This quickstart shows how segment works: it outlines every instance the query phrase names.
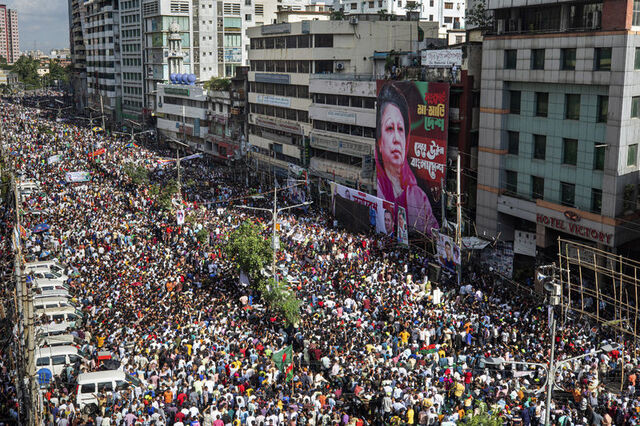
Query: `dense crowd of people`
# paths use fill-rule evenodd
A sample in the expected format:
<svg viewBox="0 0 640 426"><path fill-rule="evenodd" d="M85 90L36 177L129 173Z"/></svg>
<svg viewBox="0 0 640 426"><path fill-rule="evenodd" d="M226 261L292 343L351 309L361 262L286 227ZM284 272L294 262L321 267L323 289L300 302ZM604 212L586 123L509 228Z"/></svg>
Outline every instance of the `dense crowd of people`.
<svg viewBox="0 0 640 426"><path fill-rule="evenodd" d="M44 189L22 200L25 251L32 258L57 258L74 272L68 282L85 316L71 332L83 340L88 359L70 368L43 389L42 423L46 425L387 425L449 425L481 420L534 426L545 423L544 389L550 342L547 312L538 301L507 286L480 264L466 273L461 286L428 275L426 254L395 247L388 239L372 234L353 234L334 226L329 214L316 207L279 216L281 246L277 254L280 278L288 280L302 304L299 324L289 325L239 281L239 272L223 250L230 233L246 219L261 224L267 236L273 226L269 217L233 207L240 204L269 208L272 197L248 197L256 192L269 194L269 189L230 180L227 168L197 159L182 163L182 190L169 207L158 202L157 189L167 187L176 175L175 167L158 162L169 153L133 144L126 138L98 133L80 125L51 120L33 108L5 101L1 109L3 148L20 178L37 181ZM616 344L615 337L578 319L567 319L556 335L556 360L587 355L558 368L550 421L559 425L628 425L640 423L640 405L635 386L637 368L636 349L630 345L608 352L599 350L604 343ZM140 379L143 385L99 394L97 408L80 410L74 395L74 381L78 374L103 368L97 357L103 351L110 352L120 369ZM0 351L2 416L17 418L14 378L5 353ZM4 223L0 251L5 280L11 268L10 226L13 210L4 204L0 209ZM293 348L293 378L276 368L271 355L289 345ZM151 182L142 184L131 178L131 165L148 170ZM66 172L90 172L90 181L69 183ZM176 224L176 208L186 210L185 224ZM32 232L43 221L50 227L44 232ZM619 388L619 371L625 372L622 392ZM287 204L287 192L280 192L281 202ZM487 362L501 357L505 363Z"/></svg>

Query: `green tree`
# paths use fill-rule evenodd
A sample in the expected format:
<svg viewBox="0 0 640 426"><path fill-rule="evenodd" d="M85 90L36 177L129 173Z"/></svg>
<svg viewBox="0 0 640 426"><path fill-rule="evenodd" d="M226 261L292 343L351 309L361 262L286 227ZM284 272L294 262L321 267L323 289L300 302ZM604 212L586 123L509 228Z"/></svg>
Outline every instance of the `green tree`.
<svg viewBox="0 0 640 426"><path fill-rule="evenodd" d="M13 65L12 69L18 76L21 82L27 86L40 87L40 79L37 71L40 65L38 60L29 57L23 54Z"/></svg>
<svg viewBox="0 0 640 426"><path fill-rule="evenodd" d="M136 166L132 164L127 164L122 168L125 173L135 185L141 186L142 185L148 185L150 180L149 179L149 173L147 169L141 166Z"/></svg>
<svg viewBox="0 0 640 426"><path fill-rule="evenodd" d="M49 76L50 80L59 80L65 83L69 81L69 71L67 67L61 66L58 60L54 59L50 61L49 68Z"/></svg>
<svg viewBox="0 0 640 426"><path fill-rule="evenodd" d="M216 77L212 77L210 80L204 83L204 87L206 90L217 91L226 91L230 89L231 83L231 79Z"/></svg>
<svg viewBox="0 0 640 426"><path fill-rule="evenodd" d="M272 258L273 253L269 243L261 234L259 226L249 221L245 221L231 233L225 249L227 254L230 258L234 259L240 270L247 274L254 284L258 284L259 279L261 275L260 271L267 267ZM257 287L256 290L262 290Z"/></svg>
<svg viewBox="0 0 640 426"><path fill-rule="evenodd" d="M379 20L384 21L390 20L389 19L389 14L388 14L386 9L380 9L382 10L378 10L377 14L379 15Z"/></svg>
<svg viewBox="0 0 640 426"><path fill-rule="evenodd" d="M493 26L493 18L490 14L486 9L486 0L477 3L473 8L467 10L466 15L465 22L467 26L474 26L482 29L486 31Z"/></svg>
<svg viewBox="0 0 640 426"><path fill-rule="evenodd" d="M343 10L341 9L337 9L339 10L332 10L330 15L330 19L333 20L338 20L340 21L345 20L346 16Z"/></svg>
<svg viewBox="0 0 640 426"><path fill-rule="evenodd" d="M176 180L172 179L163 186L155 185L151 188L150 193L155 196L155 200L158 207L162 209L167 211L172 209L172 201L173 197L178 191L178 185Z"/></svg>

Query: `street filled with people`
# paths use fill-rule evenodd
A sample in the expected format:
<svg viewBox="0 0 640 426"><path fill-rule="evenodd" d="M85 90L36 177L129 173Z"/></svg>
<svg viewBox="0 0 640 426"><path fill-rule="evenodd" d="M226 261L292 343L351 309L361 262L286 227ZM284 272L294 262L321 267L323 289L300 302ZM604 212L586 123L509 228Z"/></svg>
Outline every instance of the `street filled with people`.
<svg viewBox="0 0 640 426"><path fill-rule="evenodd" d="M280 242L277 258L279 280L286 280L301 302L299 323L291 325L240 280L240 272L223 249L232 231L247 220L259 224L267 240L273 229L271 215L239 206L272 207L274 187L261 178L200 157L180 162L180 190L166 204L159 194L177 181L176 153L153 141L145 145L124 135L108 135L74 119L58 120L50 112L36 108L36 97L22 101L4 100L0 108L2 152L20 182L31 182L38 188L21 193L21 227L18 231L28 265L47 265L47 273L29 278L37 299L64 297L57 308L36 309L36 327L39 331L36 369L50 368L51 376L39 374L42 408L39 419L43 425L360 425L545 424L545 388L551 344L547 309L542 300L512 286L479 263L465 270L460 286L455 279L430 276L430 256L419 248L404 249L380 234L353 234L335 225L330 213L313 203L306 211L294 209L278 214ZM565 315L557 328L555 354L557 364L550 422L559 425L640 425L640 402L636 388L638 364L634 343L576 316ZM24 409L18 398L16 357L3 344L0 350L0 419L16 422ZM2 296L5 305L12 303L14 210L6 200L0 207ZM291 345L293 361L290 371L279 368L272 355ZM57 369L54 348L76 347ZM18 342L20 329L4 321L1 327ZM134 168L147 170L149 181L132 178ZM279 205L293 204L286 191L277 191ZM58 345L67 334L72 345ZM63 324L57 341L53 327ZM184 212L184 224L175 215Z"/></svg>

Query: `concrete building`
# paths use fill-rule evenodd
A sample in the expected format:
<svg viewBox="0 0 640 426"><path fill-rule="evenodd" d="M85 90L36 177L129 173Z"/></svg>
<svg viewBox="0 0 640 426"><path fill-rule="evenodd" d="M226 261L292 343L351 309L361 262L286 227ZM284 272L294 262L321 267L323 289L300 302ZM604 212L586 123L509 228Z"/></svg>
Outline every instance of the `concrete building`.
<svg viewBox="0 0 640 426"><path fill-rule="evenodd" d="M375 95L376 71L374 57L376 52L417 50L418 21L369 22L351 23L347 21L322 21L318 20L268 25L248 29L251 42L249 53L250 64L249 119L248 138L255 158L267 168L275 167L285 173L290 164L307 167L310 163L313 153L311 144L312 134L319 158L312 163L319 173L327 173L355 177L353 167L362 167L362 160L368 155L373 144L373 129L375 125L371 123L371 100ZM313 101L310 90L312 82L316 92L335 96L343 84L358 88L356 93L342 93L340 105L331 107L318 106L313 108L315 120L334 124L338 121L345 125L334 132L345 131L351 140L364 146L360 149L348 153L356 158L344 158L344 164L333 157L322 158L323 152L333 149L318 142L321 135L330 138L333 129L322 131L315 126L311 115ZM360 80L367 83L341 83L350 80ZM327 110L335 110L330 118ZM327 80L322 83L315 80Z"/></svg>
<svg viewBox="0 0 640 426"><path fill-rule="evenodd" d="M169 84L158 84L157 89L157 103L158 107L155 113L157 120L157 129L162 138L173 139L188 145L195 151L206 151L204 141L209 132L207 113L208 107L207 91L201 87L193 85Z"/></svg>
<svg viewBox="0 0 640 426"><path fill-rule="evenodd" d="M501 240L514 241L514 249L526 238L535 240L538 250L549 248L547 255L556 254L558 236L579 240L620 253L637 255L639 176L638 136L640 132L640 39L635 32L640 26L640 10L633 1L601 1L573 4L543 0L530 7L526 1L489 0L488 7L494 12L495 24L492 33L485 36L483 45L477 205L477 227L480 234L500 235Z"/></svg>
<svg viewBox="0 0 640 426"><path fill-rule="evenodd" d="M13 72L8 70L0 69L0 85L5 85L11 87L15 86L19 83L19 79L18 75Z"/></svg>
<svg viewBox="0 0 640 426"><path fill-rule="evenodd" d="M18 15L16 10L9 9L4 5L0 4L0 55L6 59L8 64L13 64L20 56L19 34L18 21Z"/></svg>
<svg viewBox="0 0 640 426"><path fill-rule="evenodd" d="M119 24L120 32L121 89L122 97L122 118L142 122L144 115L144 102L143 57L144 49L143 36L143 22L140 4L140 0L120 0L120 20Z"/></svg>
<svg viewBox="0 0 640 426"><path fill-rule="evenodd" d="M84 4L84 0L68 0L69 23L70 57L72 65L70 76L70 84L73 95L73 104L77 111L83 111L87 105L87 88L86 57L84 35L86 9Z"/></svg>
<svg viewBox="0 0 640 426"><path fill-rule="evenodd" d="M391 15L406 17L408 13L415 16L415 19L434 22L438 22L443 29L464 29L464 21L466 5L466 0L427 0L423 1L399 0L368 0L364 1L352 0L340 0L334 4L334 8L342 10L344 14L350 16L357 16L362 14L371 15L378 15L382 20L387 19Z"/></svg>

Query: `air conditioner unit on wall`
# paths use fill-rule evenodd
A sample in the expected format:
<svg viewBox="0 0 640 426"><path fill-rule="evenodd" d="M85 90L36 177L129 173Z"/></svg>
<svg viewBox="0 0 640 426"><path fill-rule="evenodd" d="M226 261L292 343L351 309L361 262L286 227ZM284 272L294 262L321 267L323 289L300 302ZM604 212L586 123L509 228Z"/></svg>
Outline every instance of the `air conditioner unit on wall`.
<svg viewBox="0 0 640 426"><path fill-rule="evenodd" d="M355 16L353 16L349 18L349 23L353 25L357 25L358 23L358 18Z"/></svg>
<svg viewBox="0 0 640 426"><path fill-rule="evenodd" d="M337 62L335 66L336 70L340 71L344 69L344 63L340 62Z"/></svg>

